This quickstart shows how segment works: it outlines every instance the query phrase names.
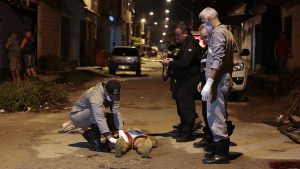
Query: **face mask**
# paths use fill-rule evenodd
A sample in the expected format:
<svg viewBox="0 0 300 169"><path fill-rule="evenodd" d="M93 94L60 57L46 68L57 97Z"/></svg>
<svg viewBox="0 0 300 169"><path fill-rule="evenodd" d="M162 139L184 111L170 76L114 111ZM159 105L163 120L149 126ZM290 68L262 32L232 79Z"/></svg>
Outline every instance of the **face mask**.
<svg viewBox="0 0 300 169"><path fill-rule="evenodd" d="M210 44L209 43L209 39L206 38L204 39L203 40L206 45Z"/></svg>
<svg viewBox="0 0 300 169"><path fill-rule="evenodd" d="M106 95L106 100L110 101L111 102L112 101L110 97L108 96L110 95Z"/></svg>
<svg viewBox="0 0 300 169"><path fill-rule="evenodd" d="M212 22L208 20L205 22L205 26L209 29L213 29L212 24Z"/></svg>

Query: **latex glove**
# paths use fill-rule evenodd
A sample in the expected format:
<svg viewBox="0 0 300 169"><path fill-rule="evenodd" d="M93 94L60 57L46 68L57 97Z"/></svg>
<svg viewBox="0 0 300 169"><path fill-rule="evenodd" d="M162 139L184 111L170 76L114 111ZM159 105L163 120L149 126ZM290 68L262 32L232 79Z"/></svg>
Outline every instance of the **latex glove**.
<svg viewBox="0 0 300 169"><path fill-rule="evenodd" d="M115 144L117 140L118 139L116 139L112 137L111 136L108 140L110 141L108 142Z"/></svg>
<svg viewBox="0 0 300 169"><path fill-rule="evenodd" d="M214 80L210 78L209 77L206 83L201 92L203 102L204 101L208 101L210 98L212 83L213 85Z"/></svg>
<svg viewBox="0 0 300 169"><path fill-rule="evenodd" d="M119 130L118 133L119 133L119 137L124 139L126 143L127 142L128 144L129 141L127 136L123 130Z"/></svg>
<svg viewBox="0 0 300 169"><path fill-rule="evenodd" d="M200 94L201 92L202 84L203 83L199 82L197 88L197 90Z"/></svg>

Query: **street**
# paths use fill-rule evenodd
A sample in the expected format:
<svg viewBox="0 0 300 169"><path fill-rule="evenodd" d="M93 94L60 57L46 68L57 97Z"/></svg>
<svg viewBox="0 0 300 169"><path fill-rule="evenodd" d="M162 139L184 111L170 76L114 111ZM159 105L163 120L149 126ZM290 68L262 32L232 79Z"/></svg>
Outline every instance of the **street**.
<svg viewBox="0 0 300 169"><path fill-rule="evenodd" d="M0 115L0 143L0 169L37 169L41 168L46 169L77 169L86 168L90 169L109 168L150 168L157 169L161 168L180 169L207 168L265 169L270 168L269 162L300 159L300 149L299 145L293 142L288 138L284 136L274 127L261 123L265 120L273 119L284 110L288 100L279 98L273 101L266 94L251 87L251 82L248 87L248 102L230 102L228 106L230 118L236 126L231 140L238 145L230 148L231 163L227 165L203 165L201 161L204 155L203 149L193 149L192 142L184 143L177 143L171 137L169 132L173 130L172 126L178 123L178 119L175 107L175 102L171 98L171 94L169 91L169 82L163 82L161 78L161 69L158 63L147 63L143 70L143 76L140 78L125 74L117 78L122 83L121 100L122 114L126 129L137 128L158 138L159 142L159 146L150 153L151 158L143 159L132 150L120 159L116 159L113 153L101 153L88 150L89 146L80 134L58 134L57 130L61 128L61 124L68 120L70 109L50 112L24 112ZM81 93L85 89L98 82L96 81L85 83L81 90L71 93L69 97L70 102L70 106ZM201 118L201 104L197 100L197 110ZM283 100L286 104L282 104Z"/></svg>

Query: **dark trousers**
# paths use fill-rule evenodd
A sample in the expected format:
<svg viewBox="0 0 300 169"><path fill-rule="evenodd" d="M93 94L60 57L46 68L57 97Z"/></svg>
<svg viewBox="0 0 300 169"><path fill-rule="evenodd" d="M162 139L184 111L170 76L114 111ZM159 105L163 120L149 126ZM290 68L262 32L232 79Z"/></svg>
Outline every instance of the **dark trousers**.
<svg viewBox="0 0 300 169"><path fill-rule="evenodd" d="M176 82L176 99L177 111L180 118L180 127L183 133L192 134L194 126L196 116L195 105L195 97L197 94L197 86L200 80L200 76L195 75L188 79L177 79Z"/></svg>

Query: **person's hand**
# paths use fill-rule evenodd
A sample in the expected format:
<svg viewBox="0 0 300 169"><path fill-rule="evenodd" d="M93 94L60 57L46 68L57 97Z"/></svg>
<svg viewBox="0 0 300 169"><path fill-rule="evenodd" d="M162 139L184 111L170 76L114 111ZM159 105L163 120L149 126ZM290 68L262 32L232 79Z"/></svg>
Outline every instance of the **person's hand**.
<svg viewBox="0 0 300 169"><path fill-rule="evenodd" d="M197 90L200 94L201 93L202 83L200 81L197 86Z"/></svg>
<svg viewBox="0 0 300 169"><path fill-rule="evenodd" d="M108 140L110 141L108 142L115 144L117 140L118 139L116 139L112 137L111 136Z"/></svg>
<svg viewBox="0 0 300 169"><path fill-rule="evenodd" d="M161 58L162 59L166 59L168 57L168 53L167 52L163 52Z"/></svg>
<svg viewBox="0 0 300 169"><path fill-rule="evenodd" d="M163 59L161 63L162 63L163 66L168 66L170 61L171 60L165 59Z"/></svg>
<svg viewBox="0 0 300 169"><path fill-rule="evenodd" d="M208 101L210 99L211 89L212 85L214 81L212 78L208 78L207 82L206 83L201 92L203 102L204 101Z"/></svg>
<svg viewBox="0 0 300 169"><path fill-rule="evenodd" d="M127 136L123 130L119 130L118 133L119 131L119 137L124 139L126 143L127 142L128 144L129 141Z"/></svg>

